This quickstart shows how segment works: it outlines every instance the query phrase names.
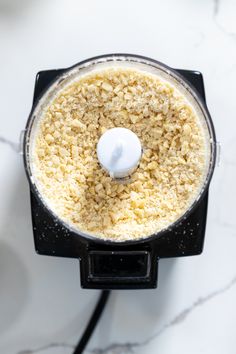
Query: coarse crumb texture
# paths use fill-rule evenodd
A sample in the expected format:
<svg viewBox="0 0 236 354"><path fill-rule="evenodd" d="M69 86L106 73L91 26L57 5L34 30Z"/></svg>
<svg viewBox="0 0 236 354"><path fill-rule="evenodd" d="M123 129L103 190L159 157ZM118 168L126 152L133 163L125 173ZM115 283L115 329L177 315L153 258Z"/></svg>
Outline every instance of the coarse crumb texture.
<svg viewBox="0 0 236 354"><path fill-rule="evenodd" d="M60 91L44 111L36 133L33 154L34 171L39 191L55 214L77 229L101 238L121 241L146 237L167 227L181 216L188 208L197 195L205 177L206 165L206 138L199 119L189 103L177 89L153 75L140 71L122 68L99 71L81 77ZM96 154L96 146L101 135L108 129L114 127L125 127L136 133L142 143L143 153L140 164L129 183L121 184L109 176L100 166Z"/></svg>

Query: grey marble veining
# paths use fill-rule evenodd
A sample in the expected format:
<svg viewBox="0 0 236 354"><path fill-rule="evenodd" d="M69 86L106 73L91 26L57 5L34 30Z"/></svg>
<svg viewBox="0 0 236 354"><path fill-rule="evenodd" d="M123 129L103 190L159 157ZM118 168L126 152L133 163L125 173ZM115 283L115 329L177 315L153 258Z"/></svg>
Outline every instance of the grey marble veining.
<svg viewBox="0 0 236 354"><path fill-rule="evenodd" d="M109 344L107 347L101 348L95 348L86 350L86 352L96 354L123 354L134 353L135 348L145 347L151 342L155 340L166 331L173 326L179 325L198 307L202 306L206 304L213 299L223 294L231 289L236 283L236 275L226 284L220 288L211 292L205 296L199 298L194 302L189 307L184 309L163 326L160 330L144 340L139 342L113 343ZM55 348L66 348L73 349L76 347L67 343L59 343L51 343L47 345L42 346L35 349L25 349L18 352L15 354L29 354L42 353L50 349Z"/></svg>
<svg viewBox="0 0 236 354"><path fill-rule="evenodd" d="M135 53L152 57L173 67L198 70L202 72L205 80L207 103L214 122L218 139L222 147L220 165L216 168L210 191L208 219L204 252L201 256L174 260L162 260L160 264L158 289L148 291L121 291L113 292L105 312L88 346L86 353L103 354L189 354L189 347L192 354L235 354L235 348L236 242L235 198L236 194L236 121L235 117L236 47L236 24L235 20L236 2L232 0L189 1L159 0L117 2L88 0L57 0L36 2L27 0L0 0L0 40L1 44L0 69L0 118L0 184L1 188L0 209L0 354L70 354L82 333L100 292L80 289L79 265L77 260L73 260L39 256L35 254L30 217L29 192L20 151L20 133L24 128L31 106L35 74L40 70L69 66L86 58L104 53L119 52Z"/></svg>
<svg viewBox="0 0 236 354"><path fill-rule="evenodd" d="M214 1L213 14L213 20L216 25L219 29L223 33L227 36L231 37L234 40L236 40L236 31L231 31L227 30L227 29L224 24L223 24L218 20L218 16L220 13L221 7L222 5L221 0L212 0Z"/></svg>
<svg viewBox="0 0 236 354"><path fill-rule="evenodd" d="M20 144L18 143L12 142L14 141L9 140L3 136L0 136L0 143L8 145L13 151L18 153L19 151L20 153Z"/></svg>

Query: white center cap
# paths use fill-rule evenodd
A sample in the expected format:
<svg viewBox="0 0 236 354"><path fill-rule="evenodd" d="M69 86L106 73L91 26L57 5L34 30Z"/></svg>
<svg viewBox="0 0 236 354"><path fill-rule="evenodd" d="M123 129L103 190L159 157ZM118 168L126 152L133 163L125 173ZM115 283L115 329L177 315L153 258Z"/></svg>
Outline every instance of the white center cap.
<svg viewBox="0 0 236 354"><path fill-rule="evenodd" d="M125 128L113 128L108 130L101 136L97 145L97 153L98 159L103 168L109 173L112 178L122 178L130 175L135 170L139 163L142 153L142 149L140 141L136 134L130 130Z"/></svg>

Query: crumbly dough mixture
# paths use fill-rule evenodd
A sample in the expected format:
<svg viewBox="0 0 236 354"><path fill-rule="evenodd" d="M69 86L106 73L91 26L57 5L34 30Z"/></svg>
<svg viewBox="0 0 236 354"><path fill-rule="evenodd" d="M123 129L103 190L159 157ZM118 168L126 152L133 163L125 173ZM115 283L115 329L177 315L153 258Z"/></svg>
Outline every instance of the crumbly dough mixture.
<svg viewBox="0 0 236 354"><path fill-rule="evenodd" d="M163 229L178 219L187 209L197 195L205 177L206 155L206 138L198 117L184 97L177 89L153 75L131 69L116 68L99 71L83 76L59 92L44 112L37 129L33 151L34 172L39 190L51 209L63 220L77 229L95 236L120 241L146 237ZM110 177L99 165L96 153L96 146L101 135L108 129L115 127L126 127L138 135L144 149L140 164L129 183L121 184Z"/></svg>

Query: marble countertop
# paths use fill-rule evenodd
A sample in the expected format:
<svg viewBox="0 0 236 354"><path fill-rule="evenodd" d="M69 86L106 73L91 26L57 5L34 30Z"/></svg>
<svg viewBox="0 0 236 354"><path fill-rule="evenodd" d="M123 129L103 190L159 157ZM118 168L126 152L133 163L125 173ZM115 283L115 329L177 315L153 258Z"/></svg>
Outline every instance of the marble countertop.
<svg viewBox="0 0 236 354"><path fill-rule="evenodd" d="M18 152L20 132L24 127L31 106L35 75L39 70L67 67L86 58L104 53L121 52L136 53L154 58L173 67L200 70L204 76L208 106L213 118L218 138L222 146L221 163L216 169L210 190L209 210L204 252L201 256L160 261L158 289L142 291L114 291L99 325L87 348L87 353L108 354L138 353L147 354L190 354L234 354L236 350L235 334L236 322L236 256L236 227L235 208L236 186L236 100L235 93L236 71L236 24L235 20L236 4L234 0L207 0L203 1L187 0L146 0L113 1L105 0L54 0L48 1L18 0L0 0L0 95L1 99L0 110L0 184L1 188L0 209L0 354L70 354L82 332L98 297L99 291L81 290L79 275L79 262L75 260L40 256L35 254L30 216L29 193L21 156Z"/></svg>

